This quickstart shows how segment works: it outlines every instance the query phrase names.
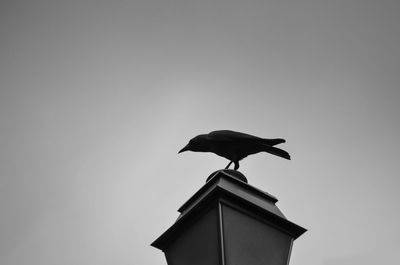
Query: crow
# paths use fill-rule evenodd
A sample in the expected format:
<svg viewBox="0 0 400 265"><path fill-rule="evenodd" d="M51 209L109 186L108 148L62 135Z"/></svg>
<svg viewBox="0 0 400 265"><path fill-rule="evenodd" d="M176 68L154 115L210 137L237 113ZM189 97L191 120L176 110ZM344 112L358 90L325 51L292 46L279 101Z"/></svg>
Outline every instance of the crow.
<svg viewBox="0 0 400 265"><path fill-rule="evenodd" d="M263 151L286 159L290 160L290 156L286 151L272 146L286 142L285 140L280 138L274 139L267 139L229 130L217 130L219 131L214 131L207 134L202 134L197 136L190 140L188 144L177 153L180 153L185 151L204 152L212 152L231 161L229 163L224 169L228 169L231 164L234 163L234 170L239 169L239 161L248 156L249 155L255 154Z"/></svg>

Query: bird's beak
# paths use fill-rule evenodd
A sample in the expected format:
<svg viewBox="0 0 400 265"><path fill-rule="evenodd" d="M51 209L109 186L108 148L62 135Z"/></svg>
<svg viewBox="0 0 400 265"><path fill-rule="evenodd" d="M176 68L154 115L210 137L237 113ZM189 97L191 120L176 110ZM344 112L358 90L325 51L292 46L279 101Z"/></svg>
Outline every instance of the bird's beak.
<svg viewBox="0 0 400 265"><path fill-rule="evenodd" d="M189 149L188 145L187 145L179 151L178 154L185 151L188 151Z"/></svg>

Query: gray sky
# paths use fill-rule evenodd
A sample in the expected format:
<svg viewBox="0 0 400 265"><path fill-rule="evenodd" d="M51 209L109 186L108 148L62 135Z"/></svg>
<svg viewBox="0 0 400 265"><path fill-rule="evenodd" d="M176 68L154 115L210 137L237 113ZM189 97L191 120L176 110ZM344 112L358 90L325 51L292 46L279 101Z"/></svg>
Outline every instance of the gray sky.
<svg viewBox="0 0 400 265"><path fill-rule="evenodd" d="M225 166L228 161L212 154L190 153L176 154L192 136L218 129L232 129L268 138L281 137L288 140L282 147L291 153L293 160L289 161L261 154L249 157L241 163L241 170L253 185L278 197L278 206L290 220L310 230L294 244L291 265L348 265L397 264L400 259L399 135L400 99L400 4L397 0L277 1L224 0L180 1L36 1L2 0L0 7L0 265L166 264L163 253L148 245L171 225L179 214L175 211L203 184L210 173Z"/></svg>

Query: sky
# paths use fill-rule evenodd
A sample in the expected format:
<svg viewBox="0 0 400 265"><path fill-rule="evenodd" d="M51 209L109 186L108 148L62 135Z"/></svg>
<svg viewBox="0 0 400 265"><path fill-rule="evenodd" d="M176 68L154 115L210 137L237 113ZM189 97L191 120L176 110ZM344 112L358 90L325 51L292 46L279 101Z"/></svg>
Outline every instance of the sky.
<svg viewBox="0 0 400 265"><path fill-rule="evenodd" d="M280 146L292 155L291 162L263 153L242 160L240 170L252 185L277 197L277 205L288 219L309 230L294 243L290 265L348 265L397 264L400 260L399 136L400 132L400 2L395 0L314 0L278 1L244 0L49 1L1 0L0 8L0 265L58 265L105 264L121 265L136 264L157 265L166 264L163 253L149 245L173 223L178 215L177 209L200 188L211 173L226 166L228 160L209 153L177 153L193 136L219 129L230 129L268 138L283 138L288 141Z"/></svg>

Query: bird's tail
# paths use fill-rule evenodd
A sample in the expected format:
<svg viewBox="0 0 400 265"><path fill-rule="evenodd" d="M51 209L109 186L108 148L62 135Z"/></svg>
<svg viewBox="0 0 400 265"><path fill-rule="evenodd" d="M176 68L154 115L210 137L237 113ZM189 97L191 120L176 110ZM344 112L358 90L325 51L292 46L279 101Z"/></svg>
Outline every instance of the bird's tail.
<svg viewBox="0 0 400 265"><path fill-rule="evenodd" d="M290 160L291 158L288 152L285 151L281 149L274 147L266 145L262 145L264 146L264 151L271 154L284 158Z"/></svg>
<svg viewBox="0 0 400 265"><path fill-rule="evenodd" d="M276 139L262 139L261 143L267 145L272 146L277 145L283 143L285 143L285 140L283 139L278 138Z"/></svg>

